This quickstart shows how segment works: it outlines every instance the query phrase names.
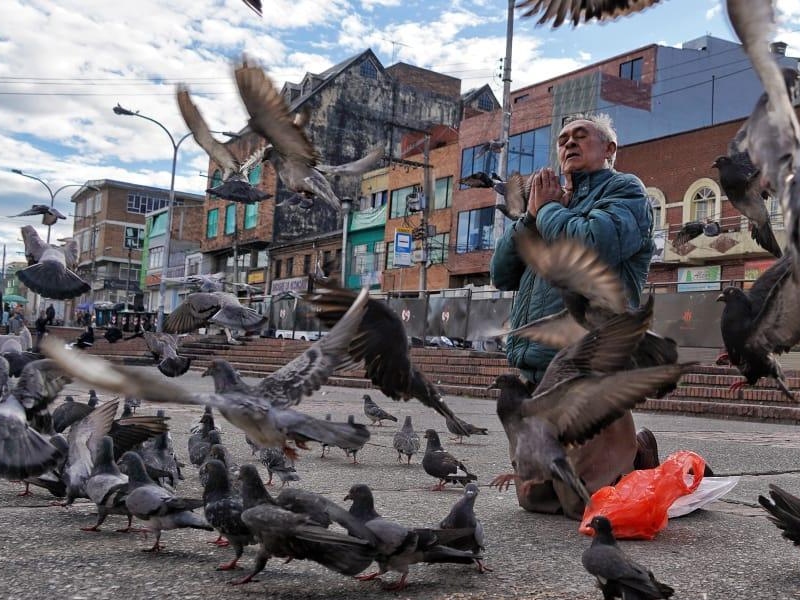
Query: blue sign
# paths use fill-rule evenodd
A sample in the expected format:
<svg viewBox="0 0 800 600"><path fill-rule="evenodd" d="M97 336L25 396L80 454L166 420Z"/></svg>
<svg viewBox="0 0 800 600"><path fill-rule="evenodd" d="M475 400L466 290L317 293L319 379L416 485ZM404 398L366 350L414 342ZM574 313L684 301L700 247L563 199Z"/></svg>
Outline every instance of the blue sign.
<svg viewBox="0 0 800 600"><path fill-rule="evenodd" d="M404 266L411 266L412 262L412 244L413 246L412 231L410 228L395 228L393 267Z"/></svg>

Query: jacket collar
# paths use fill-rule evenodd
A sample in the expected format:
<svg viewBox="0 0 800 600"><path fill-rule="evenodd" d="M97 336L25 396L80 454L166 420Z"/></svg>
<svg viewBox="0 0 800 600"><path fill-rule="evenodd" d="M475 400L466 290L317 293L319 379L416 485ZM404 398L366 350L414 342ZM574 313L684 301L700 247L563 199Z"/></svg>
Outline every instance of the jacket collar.
<svg viewBox="0 0 800 600"><path fill-rule="evenodd" d="M591 189L592 189L608 180L616 172L612 169L603 169L593 172L576 172L572 174L573 193L573 197L583 197L587 195Z"/></svg>

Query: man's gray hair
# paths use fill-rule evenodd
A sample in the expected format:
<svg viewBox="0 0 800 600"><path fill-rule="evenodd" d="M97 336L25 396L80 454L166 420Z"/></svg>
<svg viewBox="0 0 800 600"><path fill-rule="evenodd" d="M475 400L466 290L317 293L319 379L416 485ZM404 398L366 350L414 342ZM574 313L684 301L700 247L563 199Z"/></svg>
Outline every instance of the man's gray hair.
<svg viewBox="0 0 800 600"><path fill-rule="evenodd" d="M602 141L606 143L612 142L618 146L617 135L613 125L612 119L607 113L578 113L569 116L564 121L563 126L578 120L585 120L594 124L597 129ZM608 168L613 168L616 157L616 151L606 160Z"/></svg>

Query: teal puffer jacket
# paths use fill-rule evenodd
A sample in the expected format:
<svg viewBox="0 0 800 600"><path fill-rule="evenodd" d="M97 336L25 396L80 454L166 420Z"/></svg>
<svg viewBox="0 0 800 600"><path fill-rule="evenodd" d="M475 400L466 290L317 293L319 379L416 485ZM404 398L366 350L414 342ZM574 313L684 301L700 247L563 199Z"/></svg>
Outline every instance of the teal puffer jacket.
<svg viewBox="0 0 800 600"><path fill-rule="evenodd" d="M579 239L596 250L604 261L619 272L632 306L639 306L642 288L645 284L654 247L652 239L653 227L652 210L641 181L633 175L605 169L591 173L576 173L573 177L573 196L568 207L554 202L545 205L537 212L536 227L547 243L565 237ZM517 252L513 235L524 226L522 218L508 228L497 243L490 267L492 282L501 291L517 290L510 318L511 327L518 327L562 310L563 304L560 293L524 263ZM510 337L507 349L509 364L520 369L527 379L538 382L555 354L555 350L521 338Z"/></svg>

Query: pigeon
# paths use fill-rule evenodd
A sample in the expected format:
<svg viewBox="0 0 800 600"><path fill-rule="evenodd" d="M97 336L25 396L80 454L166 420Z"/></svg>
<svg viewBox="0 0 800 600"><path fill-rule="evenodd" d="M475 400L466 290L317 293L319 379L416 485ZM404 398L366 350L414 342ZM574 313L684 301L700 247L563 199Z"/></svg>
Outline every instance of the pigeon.
<svg viewBox="0 0 800 600"><path fill-rule="evenodd" d="M510 219L515 220L522 218L527 210L527 205L530 194L531 183L533 175L526 180L517 172L513 172L509 176L506 182L495 182L494 188L497 193L503 196L503 203L496 203L494 207Z"/></svg>
<svg viewBox="0 0 800 600"><path fill-rule="evenodd" d="M259 16L262 16L262 4L261 0L243 0L245 4Z"/></svg>
<svg viewBox="0 0 800 600"><path fill-rule="evenodd" d="M230 583L243 584L250 582L256 574L262 571L270 557L284 557L288 559L303 559L312 560L330 569L345 575L354 575L364 570L372 561L375 554L373 545L363 539L332 531L316 523L312 517L302 512L295 512L280 506L266 490L254 465L244 465L240 472L243 507L242 520L259 541L259 549L252 572L245 577Z"/></svg>
<svg viewBox="0 0 800 600"><path fill-rule="evenodd" d="M672 243L674 247L679 247L687 243L701 235L708 237L717 237L721 232L721 227L718 221L703 222L697 221L691 221L682 225Z"/></svg>
<svg viewBox="0 0 800 600"><path fill-rule="evenodd" d="M428 428L423 436L428 440L422 463L424 471L433 477L439 479L439 483L431 489L435 491L441 491L447 483L458 483L464 486L471 481L477 481L477 476L469 472L464 464L443 449L437 431Z"/></svg>
<svg viewBox="0 0 800 600"><path fill-rule="evenodd" d="M192 359L188 357L182 357L177 354L178 343L176 337L167 333L158 333L144 331L143 336L147 347L157 364L158 370L167 377L177 377L183 375L189 370Z"/></svg>
<svg viewBox="0 0 800 600"><path fill-rule="evenodd" d="M377 405L368 394L363 394L364 406L364 413L372 423L372 425L378 424L378 426L382 426L382 420L387 420L395 422L399 420Z"/></svg>
<svg viewBox="0 0 800 600"><path fill-rule="evenodd" d="M66 437L61 434L56 434L49 437L49 442L58 452L59 456L53 466L37 476L24 478L25 490L17 495L20 496L31 496L30 486L32 485L46 489L53 496L57 498L64 498L66 495L66 485L64 481L63 474L69 451L69 445Z"/></svg>
<svg viewBox="0 0 800 600"><path fill-rule="evenodd" d="M658 0L541 0L523 0L515 4L517 8L523 10L523 17L529 17L543 13L537 23L542 25L552 20L552 27L556 28L562 25L566 20L570 20L575 27L582 22L586 23L593 19L600 21L608 20L642 10L659 2Z"/></svg>
<svg viewBox="0 0 800 600"><path fill-rule="evenodd" d="M775 484L770 484L770 500L760 494L758 498L759 503L769 514L768 518L782 531L782 537L790 541L795 545L800 545L800 499L787 492Z"/></svg>
<svg viewBox="0 0 800 600"><path fill-rule="evenodd" d="M195 438L194 435L190 437L189 456L191 463L196 466L201 467L208 458L211 448L215 445L221 445L222 441L219 432L215 430L210 430L204 438Z"/></svg>
<svg viewBox="0 0 800 600"><path fill-rule="evenodd" d="M44 242L32 226L26 225L21 230L24 243L26 257L30 266L16 271L17 277L30 289L46 298L58 299L63 300L77 297L90 291L90 285L71 270L77 267L78 257L78 246L74 240L70 240L60 247L50 245Z"/></svg>
<svg viewBox="0 0 800 600"><path fill-rule="evenodd" d="M9 363L9 373L10 377L19 377L27 364L34 361L44 358L42 354L31 352L22 351L20 343L16 343L20 346L20 349L11 351L0 351L0 355ZM3 344L3 347L10 343L7 342ZM27 331L26 327L23 331Z"/></svg>
<svg viewBox="0 0 800 600"><path fill-rule="evenodd" d="M773 263L753 284L748 291L733 287L726 287L716 299L725 303L720 324L722 336L726 351L722 356L739 369L745 379L732 385L729 391L735 391L746 385L753 385L762 377L773 377L785 396L794 401L795 397L788 387L783 371L775 355L787 352L800 341L800 286L793 257L787 254Z"/></svg>
<svg viewBox="0 0 800 600"><path fill-rule="evenodd" d="M140 456L134 452L126 452L120 460L129 478L126 506L129 512L139 519L147 522L149 531L155 532L155 544L145 552L159 552L164 546L160 543L161 531L179 528L194 528L210 531L214 529L200 516L191 511L204 505L202 500L177 497L167 490L159 486L148 476Z"/></svg>
<svg viewBox="0 0 800 600"><path fill-rule="evenodd" d="M375 299L366 299L366 312L359 326L358 333L350 343L349 352L354 363L363 360L367 378L387 396L395 400L408 400L413 397L443 416L453 418L454 414L442 398L438 389L411 361L407 335L401 319L384 303ZM338 321L356 298L355 293L338 287L316 284L314 292L304 297L307 303L316 310L315 316L322 324L330 326ZM386 342L395 339L394 343Z"/></svg>
<svg viewBox="0 0 800 600"><path fill-rule="evenodd" d="M477 555L482 555L485 548L485 542L483 526L474 513L474 505L479 492L478 484L470 483L465 486L463 496L455 504L449 513L439 524L440 529L460 529L465 528L472 530L470 534L446 544L450 547L462 550L467 550ZM480 573L490 572L494 569L485 566L483 559L479 558L474 560Z"/></svg>
<svg viewBox="0 0 800 600"><path fill-rule="evenodd" d="M211 324L223 326L228 344L237 345L242 343L233 338L230 329L242 329L246 331L256 331L262 329L266 323L267 318L251 308L242 305L236 295L223 291L221 282L209 280L204 281L199 291L189 294L169 315L164 324L164 332L173 334L188 333Z"/></svg>
<svg viewBox="0 0 800 600"><path fill-rule="evenodd" d="M326 451L329 451L329 445L322 442L321 447L321 453L320 458L324 459L326 455ZM330 412L325 415L325 421L331 421L332 416Z"/></svg>
<svg viewBox="0 0 800 600"><path fill-rule="evenodd" d="M444 534L453 533L455 538L464 536L464 530L437 530L411 529L382 517L375 511L372 491L367 485L358 484L351 487L345 499L353 502L349 512L364 524L368 530L372 533L379 570L373 573L356 577L362 581L373 580L390 571L400 572L401 576L398 581L383 588L387 590L399 591L406 587L409 565L420 563L452 563L469 564L482 557L470 551L457 550L446 546L447 540L443 539Z"/></svg>
<svg viewBox="0 0 800 600"><path fill-rule="evenodd" d="M52 430L52 418L49 412L49 406L57 395L70 380L52 360L43 359L28 364L24 369L14 389L5 395L0 402L0 477L11 479L22 479L36 476L44 473L56 464L62 454L59 448L50 443L49 435Z"/></svg>
<svg viewBox="0 0 800 600"><path fill-rule="evenodd" d="M357 441L356 443L338 444L344 451L346 456L352 456L352 464L359 464L356 457L358 451L360 451L366 443L367 439L362 440L364 441ZM347 422L350 425L354 427L362 427L364 426L356 423L354 415L348 415Z"/></svg>
<svg viewBox="0 0 800 600"><path fill-rule="evenodd" d="M147 467L153 468L167 473L166 477L161 478L160 483L164 483L167 479L170 485L174 487L176 479L183 479L180 468L174 449L171 436L168 430L150 439L143 442L139 453ZM157 410L156 417L165 417L165 412L162 410Z"/></svg>
<svg viewBox="0 0 800 600"><path fill-rule="evenodd" d="M402 455L405 454L407 458L407 464L410 464L411 457L419 451L420 445L420 439L418 435L413 429L411 416L406 416L403 424L400 430L394 435L393 442L393 448L398 451L397 461L402 463Z"/></svg>
<svg viewBox="0 0 800 600"><path fill-rule="evenodd" d="M207 476L204 485L203 501L204 505L204 515L207 522L219 533L220 537L224 536L233 547L235 556L233 560L216 568L221 571L236 569L238 561L243 554L244 546L255 543L255 538L249 529L242 520L242 514L244 510L242 500L235 492L231 484L228 467L220 461L213 459L207 462L205 466Z"/></svg>
<svg viewBox="0 0 800 600"><path fill-rule="evenodd" d="M762 189L759 172L753 164L746 152L737 152L731 148L729 155L723 155L716 158L711 166L719 170L720 184L728 199L734 207L749 220L753 240L760 246L778 258L782 257L782 250L772 230L769 211L764 201L770 196L767 191Z"/></svg>
<svg viewBox="0 0 800 600"><path fill-rule="evenodd" d="M492 387L500 389L501 393L523 398L518 410L523 419L518 423L514 414L509 422L503 421L505 429L517 438L508 437L515 453L511 461L516 473L495 478L493 485L508 485L510 477L521 482L523 493L527 495L533 485L549 481L566 485L572 491L571 495L559 485L554 486L566 514L580 516L583 510L580 502L589 504L590 494L571 464L566 445L577 446L590 439L661 386L676 383L687 366L674 364L625 371L631 354L644 336L652 314L650 310L642 309L634 313L623 313L614 317L598 328L588 333L578 342L559 351L550 364L532 398L527 387L514 375L499 375ZM513 400L507 403L513 407L521 401Z"/></svg>
<svg viewBox="0 0 800 600"><path fill-rule="evenodd" d="M97 505L98 513L96 523L90 527L82 528L83 531L98 532L100 526L105 520L109 514L120 514L128 517L128 526L126 532L131 530L132 517L125 504L128 488L128 477L120 472L114 460L113 439L105 435L100 441L95 454L94 464L90 476L85 485L88 498Z"/></svg>
<svg viewBox="0 0 800 600"><path fill-rule="evenodd" d="M460 184L471 188L493 188L495 181L489 175L484 172L477 172L462 178L459 181Z"/></svg>
<svg viewBox="0 0 800 600"><path fill-rule="evenodd" d="M266 485L272 485L273 474L277 474L281 481L281 487L292 481L299 481L300 479L294 466L288 458L282 448L275 447L263 448L259 450L259 460L264 464L268 471L269 475L269 479Z"/></svg>
<svg viewBox="0 0 800 600"><path fill-rule="evenodd" d="M468 437L472 435L488 435L488 429L475 426L463 420L456 416L455 418L445 418L447 430L456 436L453 440L457 440L459 443L463 443L463 437L466 436Z"/></svg>
<svg viewBox="0 0 800 600"><path fill-rule="evenodd" d="M90 355L78 357L57 342L46 337L42 345L47 353L56 358L66 371L91 384L129 393L148 401L206 405L217 408L223 416L245 432L254 442L263 447L285 446L289 439L302 441L313 440L339 446L362 446L370 437L365 426L326 422L284 407L298 403L303 395L319 388L333 369L347 363L347 347L362 317L367 293L366 289L359 294L357 301L331 332L269 378L272 384L271 401L242 391L230 391L222 393L193 393L167 380L154 380L144 376L140 370L110 364L106 361ZM215 377L216 390L230 381L232 369L225 361L214 360L205 373ZM287 448L287 454L294 460L297 455L293 449Z"/></svg>
<svg viewBox="0 0 800 600"><path fill-rule="evenodd" d="M209 450L206 459L198 471L198 475L201 485L205 487L208 475L206 467L209 461L216 460L223 463L229 471L230 476L234 478L238 475L239 467L223 444L213 444Z"/></svg>
<svg viewBox="0 0 800 600"><path fill-rule="evenodd" d="M238 160L229 146L215 139L197 106L193 103L188 90L184 85L179 85L176 96L180 112L195 141L207 153L211 160L222 168L222 185L206 190L209 194L232 201L250 203L257 202L270 198L271 194L263 192L250 184L248 178L250 171L260 164L264 151L264 145L252 133L244 139L257 147L244 161Z"/></svg>
<svg viewBox="0 0 800 600"><path fill-rule="evenodd" d="M42 224L48 226L52 226L60 219L66 219L66 216L57 209L48 205L38 204L34 204L31 208L15 215L10 216L9 218L13 218L27 216L42 215Z"/></svg>
<svg viewBox="0 0 800 600"><path fill-rule="evenodd" d="M62 433L73 424L82 419L94 410L94 406L74 401L74 397L68 394L62 404L55 408L52 413L53 425L54 430L58 433Z"/></svg>
<svg viewBox="0 0 800 600"><path fill-rule="evenodd" d="M235 77L240 96L250 117L249 128L264 138L270 143L264 154L265 159L269 160L287 190L318 199L339 211L342 203L335 194L323 171L333 175L357 175L371 169L383 155L383 148L374 148L363 158L346 165L332 166L319 165L317 153L311 142L291 115L285 100L271 80L260 67L250 66L246 62L235 70Z"/></svg>
<svg viewBox="0 0 800 600"><path fill-rule="evenodd" d="M666 599L672 597L674 593L673 588L658 581L650 570L629 558L618 545L613 534L611 522L605 516L594 516L589 525L595 533L592 543L582 554L582 563L587 572L596 578L605 599L610 600L616 598L649 600Z"/></svg>
<svg viewBox="0 0 800 600"><path fill-rule="evenodd" d="M130 395L126 395L124 399L124 406L132 410L132 412L135 416L136 409L140 407L141 403L140 399ZM164 416L163 414L160 416Z"/></svg>

